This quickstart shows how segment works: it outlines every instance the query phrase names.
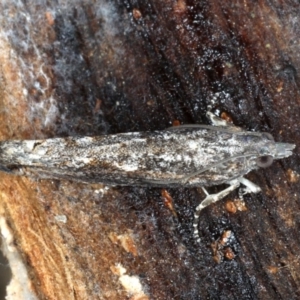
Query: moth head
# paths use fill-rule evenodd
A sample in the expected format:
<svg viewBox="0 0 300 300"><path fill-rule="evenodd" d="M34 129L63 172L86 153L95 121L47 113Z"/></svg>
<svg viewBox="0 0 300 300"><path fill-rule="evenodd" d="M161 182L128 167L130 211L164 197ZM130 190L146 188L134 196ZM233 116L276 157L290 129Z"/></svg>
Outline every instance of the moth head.
<svg viewBox="0 0 300 300"><path fill-rule="evenodd" d="M265 168L269 167L273 162L274 159L273 156L269 155L264 155L266 156L261 156L256 159L256 163L258 167Z"/></svg>
<svg viewBox="0 0 300 300"><path fill-rule="evenodd" d="M264 146L260 149L259 154L260 154L256 161L257 166L260 167L264 168L269 167L272 163L274 159L279 159L287 157L291 155L292 151L295 147L295 145L294 144L284 143L276 143L272 135L268 133L262 133L262 137L265 141Z"/></svg>
<svg viewBox="0 0 300 300"><path fill-rule="evenodd" d="M272 154L273 152L273 148L274 140L273 136L269 133L262 133L262 137L265 141L265 146L262 147L259 152L260 152L260 156L256 159L256 163L258 167L265 168L269 167L273 162L274 158Z"/></svg>

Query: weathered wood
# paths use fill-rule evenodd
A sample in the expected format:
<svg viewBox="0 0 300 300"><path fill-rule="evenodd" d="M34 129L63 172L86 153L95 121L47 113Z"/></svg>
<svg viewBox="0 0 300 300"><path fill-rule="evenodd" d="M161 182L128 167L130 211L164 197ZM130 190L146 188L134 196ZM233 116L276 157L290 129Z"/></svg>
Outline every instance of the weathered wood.
<svg viewBox="0 0 300 300"><path fill-rule="evenodd" d="M298 126L300 103L298 70L299 66L300 3L293 1L167 1L150 0L136 1L66 1L50 2L1 0L0 5L0 100L1 140L99 134L162 129L177 123L207 123L205 113L209 109L233 120L235 124L246 129L270 132L276 140L297 144L293 157L275 163L268 169L250 173L249 178L262 187L262 194L245 197L245 203L229 201L237 198L237 193L203 211L200 217L201 246L194 242L192 225L194 209L203 198L202 192L196 189L123 188L81 184L64 181L38 180L1 174L1 194L0 211L3 222L0 232L10 232L14 241L2 240L11 246L7 251L18 250L29 274L30 289L41 299L298 299L300 282L298 256L300 245L298 208L300 199L299 186L300 163L299 154L300 133ZM229 235L229 241L223 245Z"/></svg>

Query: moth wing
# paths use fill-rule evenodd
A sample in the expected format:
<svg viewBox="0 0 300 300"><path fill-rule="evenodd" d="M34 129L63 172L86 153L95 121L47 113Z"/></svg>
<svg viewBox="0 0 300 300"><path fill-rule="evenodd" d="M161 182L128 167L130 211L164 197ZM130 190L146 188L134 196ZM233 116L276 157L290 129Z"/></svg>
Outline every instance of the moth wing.
<svg viewBox="0 0 300 300"><path fill-rule="evenodd" d="M172 130L191 129L204 129L222 132L227 133L232 133L245 132L241 127L233 126L235 125L229 126L217 126L211 125L193 124L182 124L184 125L174 126L164 129L167 130Z"/></svg>
<svg viewBox="0 0 300 300"><path fill-rule="evenodd" d="M183 184L187 182L190 178L197 176L208 171L213 168L218 167L218 165L240 158L252 157L256 155L256 153L246 153L248 154L241 155L237 155L227 158L223 159L216 163L198 170L195 172L182 176L181 178L169 180L161 180L145 179L145 183L159 185L178 184Z"/></svg>

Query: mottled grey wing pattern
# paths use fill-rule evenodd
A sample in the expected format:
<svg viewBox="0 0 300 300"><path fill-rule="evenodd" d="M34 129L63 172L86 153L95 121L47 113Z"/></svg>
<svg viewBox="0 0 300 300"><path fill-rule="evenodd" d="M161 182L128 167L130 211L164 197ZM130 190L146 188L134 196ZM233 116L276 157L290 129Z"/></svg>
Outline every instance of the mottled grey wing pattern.
<svg viewBox="0 0 300 300"><path fill-rule="evenodd" d="M243 131L236 127L220 127L205 125L199 126L184 126L162 131L126 133L94 137L72 137L41 140L9 141L0 143L0 162L2 169L14 172L20 171L28 175L33 174L48 178L63 178L93 183L98 182L120 185L169 185L174 186L184 184L188 186L202 186L213 185L225 182L237 176L241 176L256 167L255 159L260 155L260 147L270 148L275 143L261 134Z"/></svg>

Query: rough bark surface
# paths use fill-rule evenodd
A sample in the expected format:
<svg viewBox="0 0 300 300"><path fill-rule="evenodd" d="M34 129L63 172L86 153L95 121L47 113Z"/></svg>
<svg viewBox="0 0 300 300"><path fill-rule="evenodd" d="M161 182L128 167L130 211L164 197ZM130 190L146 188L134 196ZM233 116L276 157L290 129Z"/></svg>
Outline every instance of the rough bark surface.
<svg viewBox="0 0 300 300"><path fill-rule="evenodd" d="M208 207L200 216L199 232L203 242L199 245L194 241L192 228L194 209L204 197L202 192L193 188L168 189L131 187L106 187L100 184L89 185L68 181L37 180L1 174L0 212L13 236L13 244L19 252L29 274L30 288L42 299L300 299L300 238L299 185L300 163L300 132L299 127L300 105L299 82L300 58L300 3L296 1L221 1L175 0L21 1L0 0L0 100L1 140L88 135L163 129L177 123L207 123L206 110L219 113L245 129L270 132L277 141L296 143L293 157L273 163L270 168L253 172L246 176L262 188L262 193L245 197L245 204L234 200L238 193L233 193L225 200Z"/></svg>

